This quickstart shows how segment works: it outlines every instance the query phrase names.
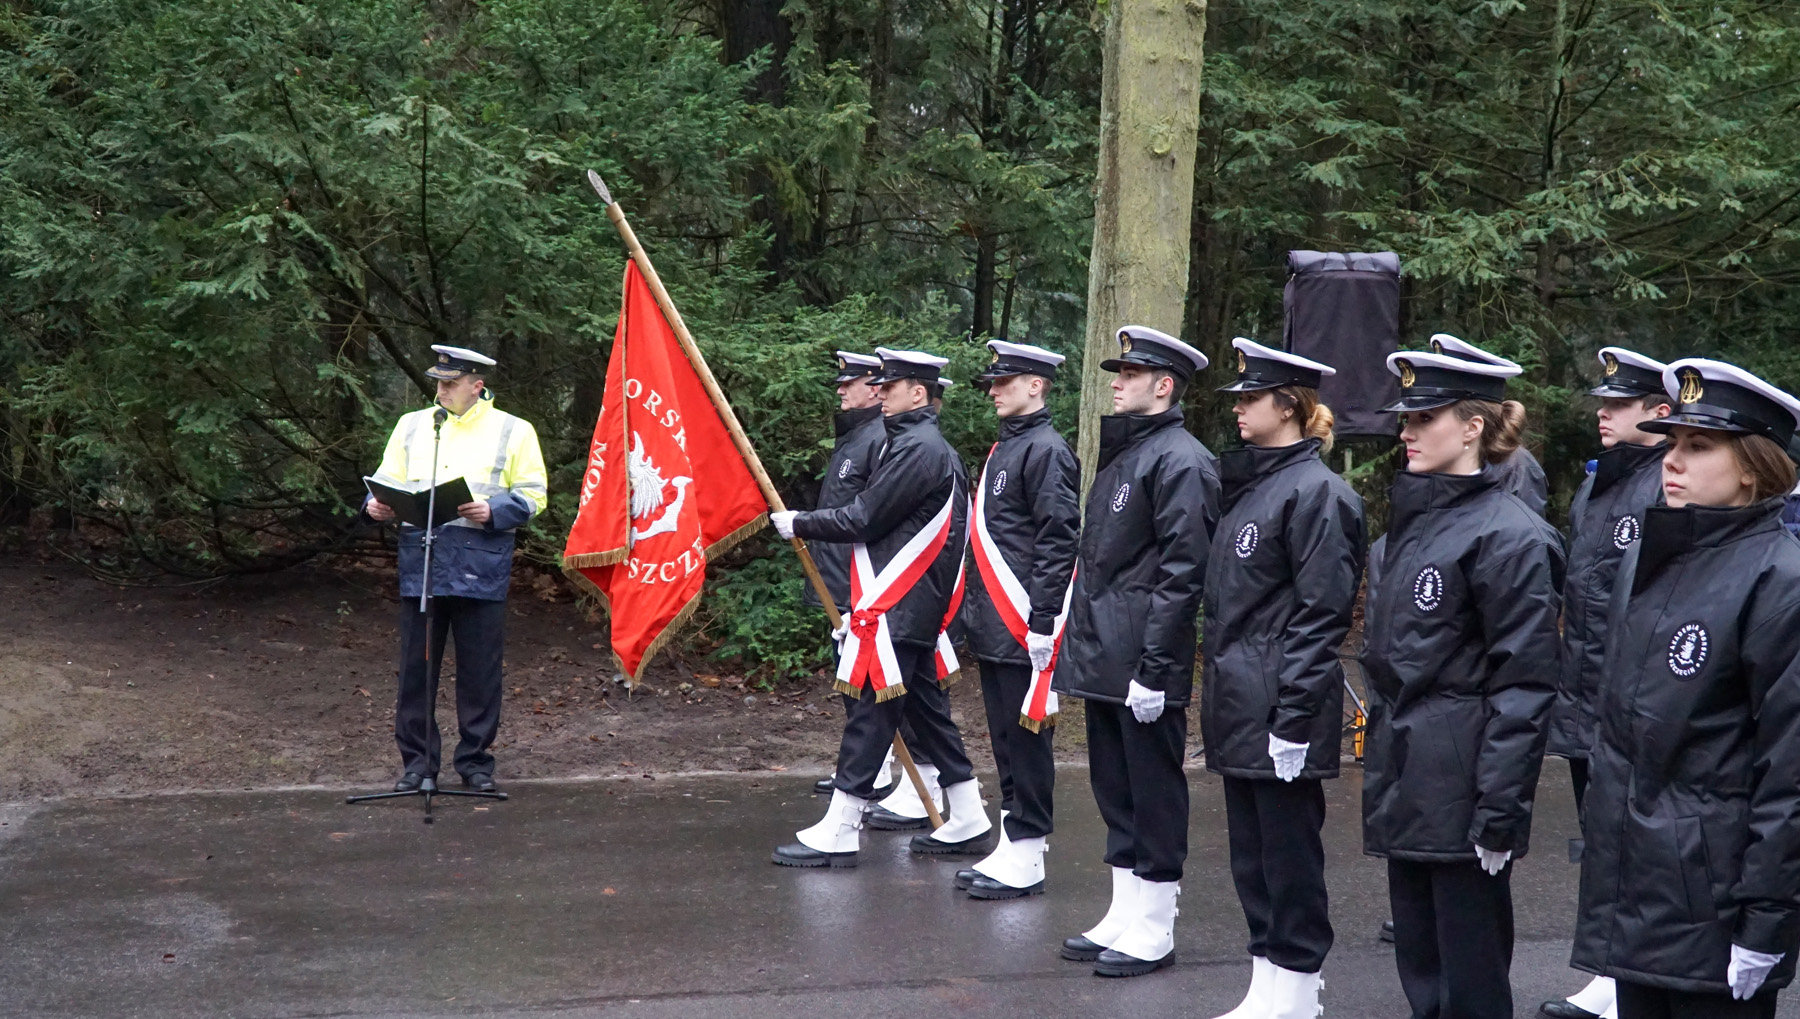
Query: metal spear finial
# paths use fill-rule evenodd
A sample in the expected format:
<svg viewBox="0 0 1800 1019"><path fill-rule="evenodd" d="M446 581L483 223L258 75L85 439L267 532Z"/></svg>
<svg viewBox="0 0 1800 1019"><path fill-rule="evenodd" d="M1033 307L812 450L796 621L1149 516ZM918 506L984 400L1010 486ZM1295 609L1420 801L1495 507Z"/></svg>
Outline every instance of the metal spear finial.
<svg viewBox="0 0 1800 1019"><path fill-rule="evenodd" d="M586 173L589 183L605 205L610 206L614 204L614 200L604 181L595 170L589 169Z"/></svg>

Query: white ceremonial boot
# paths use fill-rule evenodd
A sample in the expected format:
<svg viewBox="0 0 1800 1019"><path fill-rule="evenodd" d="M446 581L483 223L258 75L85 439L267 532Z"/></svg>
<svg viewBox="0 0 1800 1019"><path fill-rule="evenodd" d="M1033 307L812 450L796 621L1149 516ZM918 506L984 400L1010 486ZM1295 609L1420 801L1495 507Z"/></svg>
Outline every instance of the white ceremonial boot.
<svg viewBox="0 0 1800 1019"><path fill-rule="evenodd" d="M1176 905L1180 891L1179 882L1154 882L1140 881L1138 909L1131 922L1111 947L1096 959L1095 970L1096 975L1122 977L1146 974L1173 962L1173 929L1178 910Z"/></svg>
<svg viewBox="0 0 1800 1019"><path fill-rule="evenodd" d="M892 793L882 800L868 816L869 826L881 830L900 831L930 828L929 814L909 777L902 770ZM944 794L939 782L939 771L933 764L918 764L917 769L941 815L944 805Z"/></svg>
<svg viewBox="0 0 1800 1019"><path fill-rule="evenodd" d="M893 767L895 760L893 752L890 748L881 766L874 783L874 789L878 791L888 789L894 785L894 771Z"/></svg>
<svg viewBox="0 0 1800 1019"><path fill-rule="evenodd" d="M844 868L856 866L863 815L869 808L869 800L851 796L841 790L835 790L824 817L817 824L796 833L797 843L778 847L773 853L772 861L783 866Z"/></svg>
<svg viewBox="0 0 1800 1019"><path fill-rule="evenodd" d="M1272 1006L1271 990L1277 968L1265 957L1252 955L1253 967L1251 981L1246 996L1237 1007L1214 1019L1269 1019Z"/></svg>
<svg viewBox="0 0 1800 1019"><path fill-rule="evenodd" d="M1044 836L1003 842L1004 856L998 851L975 867L981 874L970 884L969 893L974 898L994 900L1016 898L1042 893L1044 889L1044 855L1048 847Z"/></svg>
<svg viewBox="0 0 1800 1019"><path fill-rule="evenodd" d="M970 853L988 850L993 826L981 801L979 781L971 778L965 781L944 787L944 796L949 808L949 816L943 825L927 835L914 836L910 847L913 852L932 854Z"/></svg>
<svg viewBox="0 0 1800 1019"><path fill-rule="evenodd" d="M1566 999L1569 1004L1590 1013L1601 1015L1616 1004L1616 984L1612 978L1597 975L1584 987Z"/></svg>
<svg viewBox="0 0 1800 1019"><path fill-rule="evenodd" d="M1123 933L1137 913L1140 881L1129 868L1111 867L1112 896L1108 911L1097 925L1084 933L1065 940L1061 950L1062 957L1071 961L1091 962L1097 959L1100 953L1113 945Z"/></svg>
<svg viewBox="0 0 1800 1019"><path fill-rule="evenodd" d="M1324 1011L1319 1001L1322 984L1321 976L1317 973L1307 974L1271 965L1273 976L1270 992L1271 1006L1263 1015L1266 1019L1315 1019Z"/></svg>
<svg viewBox="0 0 1800 1019"><path fill-rule="evenodd" d="M1002 808L997 832L997 841L994 850L986 857L971 868L958 870L953 881L955 887L960 890L967 891L976 879L987 872L981 869L991 861L999 860L1008 850L1010 839L1006 831L1005 822L1010 812Z"/></svg>

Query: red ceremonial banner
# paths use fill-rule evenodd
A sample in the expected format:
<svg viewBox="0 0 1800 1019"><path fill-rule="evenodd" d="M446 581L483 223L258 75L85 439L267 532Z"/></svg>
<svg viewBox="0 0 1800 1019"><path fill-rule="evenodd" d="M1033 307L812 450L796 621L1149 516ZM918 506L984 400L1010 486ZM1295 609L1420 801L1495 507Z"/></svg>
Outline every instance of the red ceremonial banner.
<svg viewBox="0 0 1800 1019"><path fill-rule="evenodd" d="M635 262L627 261L622 308L576 517L564 549L563 570L575 583L603 599L611 617L611 643L621 671L639 681L645 665L697 606L708 562L766 524L767 503Z"/></svg>

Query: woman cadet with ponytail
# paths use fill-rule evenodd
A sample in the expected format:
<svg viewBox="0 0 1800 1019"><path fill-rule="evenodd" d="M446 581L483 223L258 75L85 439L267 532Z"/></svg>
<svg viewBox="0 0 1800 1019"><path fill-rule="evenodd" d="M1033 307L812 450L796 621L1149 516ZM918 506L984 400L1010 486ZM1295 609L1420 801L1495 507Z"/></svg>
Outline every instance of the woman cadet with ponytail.
<svg viewBox="0 0 1800 1019"><path fill-rule="evenodd" d="M1339 772L1343 679L1337 653L1350 628L1364 561L1365 531L1362 501L1320 458L1332 443L1333 414L1317 397L1321 379L1336 372L1329 366L1238 337L1236 381L1220 390L1239 394L1235 409L1244 446L1220 456L1223 515L1214 533L1205 586L1204 670L1201 718L1208 769L1223 776L1232 873L1249 930L1253 966L1249 992L1226 1019L1312 1019L1319 1007L1321 966L1334 938L1328 915L1321 830L1326 806L1322 782Z"/></svg>
<svg viewBox="0 0 1800 1019"><path fill-rule="evenodd" d="M1558 619L1564 567L1561 537L1502 484L1496 467L1518 449L1524 408L1504 396L1506 380L1521 373L1518 365L1487 354L1465 359L1427 350L1391 354L1387 366L1400 380L1400 399L1384 410L1401 412L1406 469L1393 481L1387 532L1370 551L1364 653L1369 722L1363 790L1364 852L1387 859L1398 973L1414 1015L1466 1019L1511 1019L1514 1012L1509 976L1513 945L1510 861L1525 855L1558 665Z"/></svg>

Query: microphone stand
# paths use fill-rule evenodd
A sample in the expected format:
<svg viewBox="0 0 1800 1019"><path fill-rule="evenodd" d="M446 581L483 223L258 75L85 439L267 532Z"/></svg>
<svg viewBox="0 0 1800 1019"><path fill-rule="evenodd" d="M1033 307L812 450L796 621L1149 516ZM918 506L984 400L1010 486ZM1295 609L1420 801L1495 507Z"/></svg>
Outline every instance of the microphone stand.
<svg viewBox="0 0 1800 1019"><path fill-rule="evenodd" d="M431 576L437 528L435 506L441 430L448 416L448 410L439 404L433 412L433 452L427 516L422 541L424 552L419 610L424 616L424 651L426 675L435 679L438 664L433 661L433 599L431 593ZM508 794L497 791L439 789L434 776L424 776L418 789L349 796L345 799L348 804L380 800L419 796L424 798L424 824L434 823L432 809L434 796L456 796L502 800L508 799ZM428 707L435 727L435 697Z"/></svg>

